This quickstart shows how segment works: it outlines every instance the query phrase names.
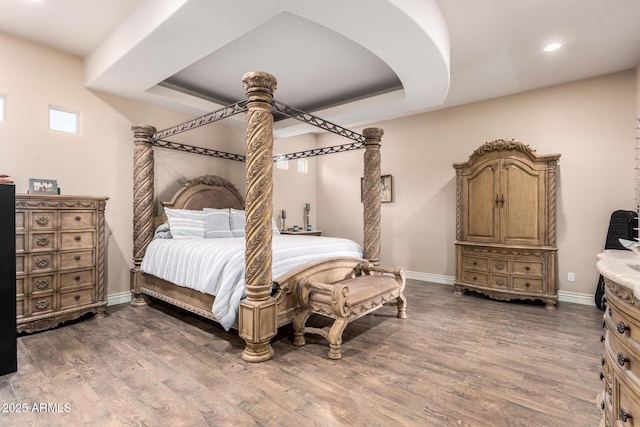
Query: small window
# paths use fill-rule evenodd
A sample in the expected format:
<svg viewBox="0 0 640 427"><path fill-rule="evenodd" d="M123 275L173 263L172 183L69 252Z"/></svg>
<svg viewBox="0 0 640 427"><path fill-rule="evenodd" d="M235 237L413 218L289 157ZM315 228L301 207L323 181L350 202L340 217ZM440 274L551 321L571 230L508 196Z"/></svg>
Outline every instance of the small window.
<svg viewBox="0 0 640 427"><path fill-rule="evenodd" d="M286 160L286 156L285 156L281 154L277 154L276 159L276 168L279 169L287 170L288 168L288 160Z"/></svg>
<svg viewBox="0 0 640 427"><path fill-rule="evenodd" d="M298 162L298 172L303 173L307 173L307 160L305 159L299 159Z"/></svg>
<svg viewBox="0 0 640 427"><path fill-rule="evenodd" d="M4 121L5 119L5 97L4 95L0 95L0 121Z"/></svg>
<svg viewBox="0 0 640 427"><path fill-rule="evenodd" d="M67 111L53 107L49 107L49 126L50 130L60 131L74 134L78 133L78 114L73 112Z"/></svg>

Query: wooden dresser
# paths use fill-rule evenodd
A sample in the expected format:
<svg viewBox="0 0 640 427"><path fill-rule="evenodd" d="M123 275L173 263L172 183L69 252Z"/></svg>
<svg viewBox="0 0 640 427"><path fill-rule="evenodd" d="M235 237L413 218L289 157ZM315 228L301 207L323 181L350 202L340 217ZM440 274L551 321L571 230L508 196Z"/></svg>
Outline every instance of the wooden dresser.
<svg viewBox="0 0 640 427"><path fill-rule="evenodd" d="M555 230L555 171L560 154L539 156L529 146L515 140L497 140L484 144L473 152L466 163L455 163L457 190L456 245L456 275L454 285L456 294L468 290L482 293L499 300L525 299L545 301L548 308L555 308L557 300L556 281L556 266L557 252Z"/></svg>
<svg viewBox="0 0 640 427"><path fill-rule="evenodd" d="M606 305L603 325L604 355L602 359L602 371L601 378L604 383L604 390L599 401L604 412L604 426L640 426L640 256L630 251L616 250L607 250L598 255L597 269L604 276Z"/></svg>
<svg viewBox="0 0 640 427"><path fill-rule="evenodd" d="M16 272L17 332L34 332L54 327L63 322L91 313L102 316L106 312L105 285L106 249L104 212L107 198L100 197L43 195L16 195L15 209L16 219Z"/></svg>

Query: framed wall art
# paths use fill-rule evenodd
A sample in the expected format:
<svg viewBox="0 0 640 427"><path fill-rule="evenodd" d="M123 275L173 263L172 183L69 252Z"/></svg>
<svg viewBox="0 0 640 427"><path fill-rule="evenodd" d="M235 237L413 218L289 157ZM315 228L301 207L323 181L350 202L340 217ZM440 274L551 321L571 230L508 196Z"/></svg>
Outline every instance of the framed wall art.
<svg viewBox="0 0 640 427"><path fill-rule="evenodd" d="M393 179L392 175L381 175L381 203L389 203L393 201ZM364 178L361 178L361 202L363 199Z"/></svg>

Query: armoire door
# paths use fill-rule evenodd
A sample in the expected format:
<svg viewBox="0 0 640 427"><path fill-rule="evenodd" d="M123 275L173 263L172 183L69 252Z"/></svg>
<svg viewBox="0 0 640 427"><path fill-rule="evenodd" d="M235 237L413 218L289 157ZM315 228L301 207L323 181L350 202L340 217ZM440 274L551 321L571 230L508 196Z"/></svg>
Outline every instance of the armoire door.
<svg viewBox="0 0 640 427"><path fill-rule="evenodd" d="M500 212L498 208L500 187L500 159L485 162L473 169L467 178L462 181L462 203L467 207L462 210L462 220L463 240L482 243L495 243L499 241L500 227Z"/></svg>
<svg viewBox="0 0 640 427"><path fill-rule="evenodd" d="M500 171L501 189L499 195L500 243L518 245L545 245L544 238L546 217L545 212L546 208L544 171L534 169L529 164L516 159L502 159Z"/></svg>

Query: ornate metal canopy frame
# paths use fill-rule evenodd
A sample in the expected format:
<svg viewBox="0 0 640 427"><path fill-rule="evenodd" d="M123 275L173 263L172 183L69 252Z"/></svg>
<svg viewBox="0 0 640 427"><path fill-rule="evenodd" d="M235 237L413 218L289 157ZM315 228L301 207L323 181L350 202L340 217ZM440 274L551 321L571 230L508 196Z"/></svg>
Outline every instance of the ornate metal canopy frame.
<svg viewBox="0 0 640 427"><path fill-rule="evenodd" d="M156 147L164 148L225 159L245 162L247 156L204 148L166 140L164 138L176 135L199 127L204 126L247 111L247 100L243 100L199 117L160 131L155 132L151 139L151 144ZM273 111L326 131L352 140L352 143L307 150L272 156L273 162L298 159L360 149L365 148L365 137L358 133L271 98L270 103Z"/></svg>

